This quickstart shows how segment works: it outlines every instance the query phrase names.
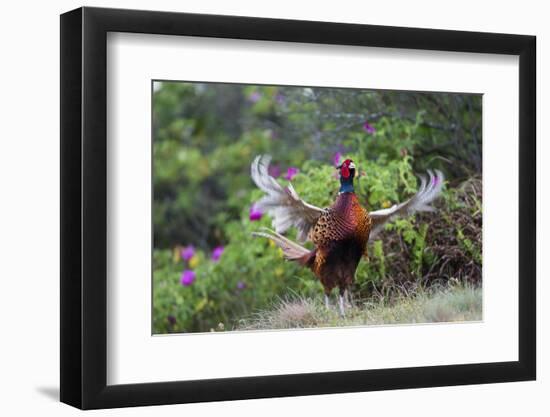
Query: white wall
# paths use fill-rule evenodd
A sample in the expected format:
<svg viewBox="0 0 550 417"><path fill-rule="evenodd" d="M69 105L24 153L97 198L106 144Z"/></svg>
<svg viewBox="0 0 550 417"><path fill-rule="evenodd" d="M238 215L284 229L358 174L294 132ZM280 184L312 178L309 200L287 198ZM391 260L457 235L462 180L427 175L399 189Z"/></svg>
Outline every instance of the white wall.
<svg viewBox="0 0 550 417"><path fill-rule="evenodd" d="M57 402L58 372L59 238L58 234L59 124L59 14L82 5L76 1L63 0L55 2L3 2L0 28L2 85L0 89L0 181L3 199L0 205L0 316L2 333L0 347L0 409L3 415L26 415L34 412L43 415L74 415L77 411ZM549 84L542 74L548 71L550 30L543 1L485 2L465 0L452 2L428 1L353 2L345 0L321 2L222 0L205 0L189 2L161 0L88 1L85 5L98 6L336 21L373 24L533 34L538 36L538 63L539 213L548 212L550 192L541 185L549 180L550 168L540 166L544 156L550 156L549 145L540 139L549 133L549 123L541 117L550 97ZM538 337L539 361L537 382L382 392L160 407L103 411L98 415L211 415L246 416L308 413L319 416L333 416L341 412L386 415L430 416L507 415L548 415L550 408L546 392L550 391L550 368L548 357L550 338L550 304L544 302L550 290L548 279L549 267L542 258L549 250L549 220L539 215L539 314Z"/></svg>

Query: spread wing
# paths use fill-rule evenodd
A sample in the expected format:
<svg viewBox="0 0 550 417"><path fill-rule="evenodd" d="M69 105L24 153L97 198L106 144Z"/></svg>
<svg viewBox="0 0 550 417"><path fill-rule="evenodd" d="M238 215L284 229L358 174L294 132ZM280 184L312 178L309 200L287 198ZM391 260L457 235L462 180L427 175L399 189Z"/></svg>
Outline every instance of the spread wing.
<svg viewBox="0 0 550 417"><path fill-rule="evenodd" d="M251 176L254 183L266 194L255 204L259 209L273 217L272 224L277 233L283 233L293 226L298 229L297 239L302 242L306 240L310 230L315 224L320 216L324 213L323 209L304 202L298 195L290 182L284 189L273 177L268 174L268 168L272 157L268 155L259 155L254 160L251 166Z"/></svg>
<svg viewBox="0 0 550 417"><path fill-rule="evenodd" d="M395 205L389 208L375 211L369 213L372 220L372 227L369 240L372 241L379 232L383 230L384 224L398 216L406 216L418 211L423 212L432 212L436 210L430 204L440 193L444 184L444 174L436 169L435 174L429 170L428 173L429 177L428 179L423 175L420 176L421 183L420 188L414 196L405 202Z"/></svg>

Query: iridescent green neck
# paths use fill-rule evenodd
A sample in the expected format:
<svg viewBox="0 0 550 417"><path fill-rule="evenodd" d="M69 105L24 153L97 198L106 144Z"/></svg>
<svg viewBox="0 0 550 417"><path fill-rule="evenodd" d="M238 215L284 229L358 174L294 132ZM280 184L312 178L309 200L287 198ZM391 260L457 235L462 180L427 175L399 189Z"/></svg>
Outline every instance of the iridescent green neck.
<svg viewBox="0 0 550 417"><path fill-rule="evenodd" d="M354 191L353 181L353 177L351 176L348 178L340 178L340 182L341 184L339 192L342 193L346 193L348 192L353 193Z"/></svg>

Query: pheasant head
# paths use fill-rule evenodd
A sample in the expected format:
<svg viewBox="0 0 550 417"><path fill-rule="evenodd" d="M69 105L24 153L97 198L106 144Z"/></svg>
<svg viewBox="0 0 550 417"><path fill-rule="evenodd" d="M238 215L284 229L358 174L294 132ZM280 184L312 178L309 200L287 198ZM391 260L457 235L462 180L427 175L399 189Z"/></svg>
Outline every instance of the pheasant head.
<svg viewBox="0 0 550 417"><path fill-rule="evenodd" d="M352 160L346 159L342 164L337 167L340 173L340 184L341 184L339 192L342 193L350 192L354 192L353 180L354 180L356 170L355 165Z"/></svg>

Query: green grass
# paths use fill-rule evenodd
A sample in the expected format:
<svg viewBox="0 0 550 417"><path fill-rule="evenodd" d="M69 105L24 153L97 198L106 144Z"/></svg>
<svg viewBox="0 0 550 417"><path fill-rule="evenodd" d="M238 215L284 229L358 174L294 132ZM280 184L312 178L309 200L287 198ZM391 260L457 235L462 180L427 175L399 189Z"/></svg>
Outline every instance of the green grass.
<svg viewBox="0 0 550 417"><path fill-rule="evenodd" d="M383 299L376 302L355 301L354 306L347 305L345 318L340 317L337 307L332 299L333 305L327 310L321 297L313 299L307 298L295 298L276 301L271 309L260 311L246 319L240 321L237 330L257 330L303 328L352 326L422 323L431 323L477 321L482 320L482 289L477 287L457 285L443 289L426 291L420 291L414 294L402 295L395 298L390 302Z"/></svg>

